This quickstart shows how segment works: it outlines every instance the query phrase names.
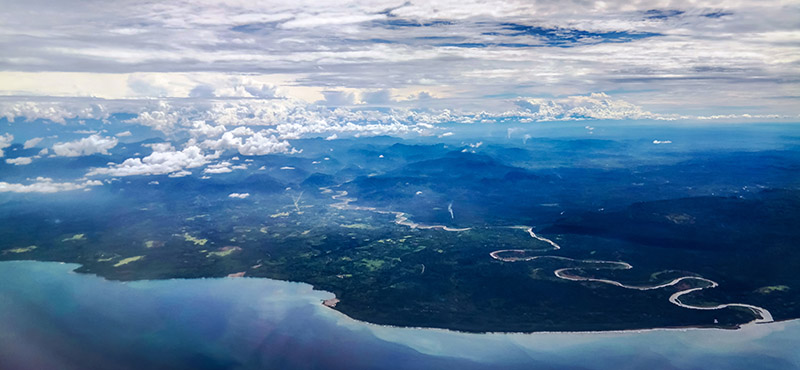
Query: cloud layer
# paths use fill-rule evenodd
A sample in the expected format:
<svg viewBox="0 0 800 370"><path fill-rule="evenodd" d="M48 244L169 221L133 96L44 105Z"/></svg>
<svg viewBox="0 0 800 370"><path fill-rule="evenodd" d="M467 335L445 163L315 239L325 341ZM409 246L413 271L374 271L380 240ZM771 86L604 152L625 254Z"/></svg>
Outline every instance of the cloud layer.
<svg viewBox="0 0 800 370"><path fill-rule="evenodd" d="M652 111L682 115L797 115L796 102L800 72L799 28L800 4L777 0L755 1L638 1L520 0L348 1L280 2L180 1L146 3L122 1L109 4L92 2L43 0L16 3L0 15L0 30L5 36L0 68L0 95L13 96L105 97L110 99L175 98L199 99L218 98L270 99L292 97L328 106L379 105L401 108L499 109L509 97L563 97L604 91ZM3 115L32 119L43 118L59 121L64 115L58 107L20 106ZM89 105L74 116L104 119L107 112ZM168 116L142 117L147 122L175 120Z"/></svg>
<svg viewBox="0 0 800 370"><path fill-rule="evenodd" d="M85 180L82 182L55 182L52 178L39 177L29 184L9 183L0 181L0 193L4 192L25 193L53 193L67 191L82 190L86 190L90 187L103 185L101 181L95 180Z"/></svg>

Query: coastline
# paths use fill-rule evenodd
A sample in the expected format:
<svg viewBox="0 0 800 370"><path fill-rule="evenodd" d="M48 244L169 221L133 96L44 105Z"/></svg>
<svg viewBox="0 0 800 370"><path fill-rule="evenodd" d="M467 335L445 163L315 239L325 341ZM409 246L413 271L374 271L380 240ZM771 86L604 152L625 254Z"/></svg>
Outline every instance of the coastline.
<svg viewBox="0 0 800 370"><path fill-rule="evenodd" d="M205 368L221 370L237 363L241 369L302 368L369 369L486 369L574 368L602 370L624 368L634 358L642 368L663 368L667 363L677 370L689 370L699 366L743 370L758 368L780 370L800 366L800 359L793 346L800 331L800 320L746 326L738 330L690 327L588 332L543 331L530 333L510 332L489 332L479 333L433 328L381 325L354 319L320 304L321 300L333 298L332 294L315 290L308 284L256 279L226 278L155 280L121 283L86 274L70 273L77 265L19 260L16 264L0 264L0 273L8 283L0 291L8 300L0 301L0 312L16 319L6 321L0 339L0 362L26 364L41 358L51 358L57 364L67 358L52 350L76 343L69 355L78 360L70 370L97 366L98 355L111 368L157 368L197 368L195 360L219 365ZM41 328L49 331L46 337L30 336ZM166 350L144 358L140 354L153 354L153 349ZM60 329L54 331L48 323L56 323ZM153 347L153 338L158 338L158 348ZM68 307L83 307L77 311Z"/></svg>
<svg viewBox="0 0 800 370"><path fill-rule="evenodd" d="M319 299L318 305L324 310L332 313L350 322L377 328L424 330L430 331L480 335L519 335L560 334L593 335L616 334L632 334L664 331L668 332L705 331L714 330L719 331L734 332L753 327L766 327L774 325L780 325L796 321L800 322L800 318L795 318L776 320L769 322L749 322L732 327L716 326L686 326L599 330L553 330L531 331L472 331L438 327L425 326L384 324L353 318L329 303L340 302L334 293L320 289L306 282L247 276L243 277L212 277L122 280L110 279L92 272L86 273L77 271L83 264L59 261L16 260L0 261L0 269L3 264L21 263L52 264L67 265L71 267L66 273L95 277L109 282L122 284L150 282L185 281L224 280L261 280L281 283L307 285L314 291L329 295L330 298Z"/></svg>

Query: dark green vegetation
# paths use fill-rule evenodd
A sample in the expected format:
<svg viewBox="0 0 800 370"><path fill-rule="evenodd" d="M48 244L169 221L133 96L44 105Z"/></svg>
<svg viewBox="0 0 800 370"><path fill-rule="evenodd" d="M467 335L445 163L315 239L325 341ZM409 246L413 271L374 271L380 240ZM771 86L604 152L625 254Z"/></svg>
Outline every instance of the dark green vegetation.
<svg viewBox="0 0 800 370"><path fill-rule="evenodd" d="M83 264L79 271L119 280L218 277L244 272L246 276L302 281L336 294L341 301L335 308L357 319L383 324L439 327L470 331L603 330L687 326L735 326L755 318L749 310L734 308L706 312L681 308L667 302L671 293L693 287L694 281L654 291L629 290L601 283L573 282L557 278L553 271L580 263L553 259L509 263L492 259L488 253L501 249L543 249L536 254L595 260L625 261L635 267L630 270L582 270L583 275L641 285L659 284L680 276L696 275L717 281L721 286L684 297L691 304L747 303L766 308L779 320L800 317L800 277L795 273L800 263L800 152L793 150L670 152L647 143L621 140L533 140L525 145L494 142L475 148L465 144L403 143L389 137L366 140L308 140L299 142L303 155L254 157L247 170L202 179L197 176L174 178L160 176L124 178L88 192L40 196L3 196L0 217L0 258L64 261ZM342 202L331 197L345 190L357 205L408 213L413 222L473 228L462 232L414 229L394 223L395 215L333 207ZM556 252L521 229L505 227L525 224L564 247ZM228 198L233 193L251 193L247 199Z"/></svg>

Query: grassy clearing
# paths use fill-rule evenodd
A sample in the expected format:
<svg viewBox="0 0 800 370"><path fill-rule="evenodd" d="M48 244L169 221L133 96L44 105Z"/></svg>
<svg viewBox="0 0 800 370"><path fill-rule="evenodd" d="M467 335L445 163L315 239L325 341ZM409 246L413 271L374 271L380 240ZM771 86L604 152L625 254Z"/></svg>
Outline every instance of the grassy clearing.
<svg viewBox="0 0 800 370"><path fill-rule="evenodd" d="M63 239L62 238L62 242L77 241L85 240L86 239L85 234L76 234L71 237Z"/></svg>
<svg viewBox="0 0 800 370"><path fill-rule="evenodd" d="M210 257L214 256L219 257L224 257L238 251L242 251L240 247L232 247L228 246L230 247L225 247L220 249L220 250L209 252L206 256L206 257Z"/></svg>
<svg viewBox="0 0 800 370"><path fill-rule="evenodd" d="M141 255L139 256L129 257L121 260L114 265L114 267L119 267L142 259L146 256Z"/></svg>
<svg viewBox="0 0 800 370"><path fill-rule="evenodd" d="M369 270L371 271L375 271L380 269L384 266L385 262L384 260L376 259L363 259L359 262L363 265Z"/></svg>
<svg viewBox="0 0 800 370"><path fill-rule="evenodd" d="M356 223L352 224L341 224L340 227L351 229L362 229L366 230L373 229L373 227L369 225L362 223Z"/></svg>
<svg viewBox="0 0 800 370"><path fill-rule="evenodd" d="M769 294L775 292L782 292L790 290L790 287L785 285L777 285L773 286L768 286L762 287L756 290L757 293L762 294Z"/></svg>
<svg viewBox="0 0 800 370"><path fill-rule="evenodd" d="M7 253L14 253L16 254L29 252L36 249L38 247L34 245L33 245L26 247L22 248L18 248L8 249L3 252Z"/></svg>
<svg viewBox="0 0 800 370"><path fill-rule="evenodd" d="M204 246L208 241L208 239L203 239L197 238L187 233L183 234L183 236L187 242L192 242L196 245L200 246Z"/></svg>

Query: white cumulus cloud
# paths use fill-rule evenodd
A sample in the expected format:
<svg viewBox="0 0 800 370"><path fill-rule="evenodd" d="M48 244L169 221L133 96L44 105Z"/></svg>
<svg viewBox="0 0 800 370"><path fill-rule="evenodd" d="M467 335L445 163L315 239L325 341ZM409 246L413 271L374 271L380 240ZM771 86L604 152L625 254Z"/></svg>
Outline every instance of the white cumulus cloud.
<svg viewBox="0 0 800 370"><path fill-rule="evenodd" d="M111 137L104 137L97 134L71 142L60 143L54 144L52 148L55 155L60 156L73 157L97 154L109 155L108 150L114 148L118 143L118 139Z"/></svg>
<svg viewBox="0 0 800 370"><path fill-rule="evenodd" d="M678 117L673 116L656 114L645 110L641 107L626 101L618 99L613 99L605 93L594 93L587 95L579 95L556 99L520 98L514 101L522 109L518 115L534 120L540 121L581 120L585 119L608 120L647 119L674 119Z"/></svg>
<svg viewBox="0 0 800 370"><path fill-rule="evenodd" d="M183 174L184 169L200 167L208 163L211 159L215 159L218 155L204 155L202 149L197 146L191 145L179 151L174 149L171 144L165 143L151 145L154 152L143 158L132 158L126 159L123 163L114 165L106 168L94 168L86 175L90 176L97 175L122 176L145 175L157 175L177 173L178 174Z"/></svg>
<svg viewBox="0 0 800 370"><path fill-rule="evenodd" d="M220 138L215 140L205 140L202 145L207 148L217 150L225 150L229 149L238 151L240 154L249 156L270 154L275 153L285 153L290 152L290 143L284 140L280 140L273 135L268 135L264 132L256 132L246 127L238 127L230 131L224 132Z"/></svg>
<svg viewBox="0 0 800 370"><path fill-rule="evenodd" d="M230 168L231 164L232 163L225 161L219 163L213 164L208 166L203 172L207 174L216 174L229 173L234 170Z"/></svg>
<svg viewBox="0 0 800 370"><path fill-rule="evenodd" d="M176 178L188 176L192 174L190 171L183 170L169 174L169 177L174 178Z"/></svg>
<svg viewBox="0 0 800 370"><path fill-rule="evenodd" d="M4 135L0 135L0 157L4 157L4 153L3 149L7 148L7 147L11 146L12 142L13 142L14 136L10 134L2 134Z"/></svg>
<svg viewBox="0 0 800 370"><path fill-rule="evenodd" d="M10 159L6 159L5 162L9 164L13 164L18 166L23 165L27 165L33 162L31 157L17 157L19 158Z"/></svg>
<svg viewBox="0 0 800 370"><path fill-rule="evenodd" d="M38 137L37 138L33 138L24 142L23 148L25 149L29 149L34 147L40 143L43 139L44 138Z"/></svg>

